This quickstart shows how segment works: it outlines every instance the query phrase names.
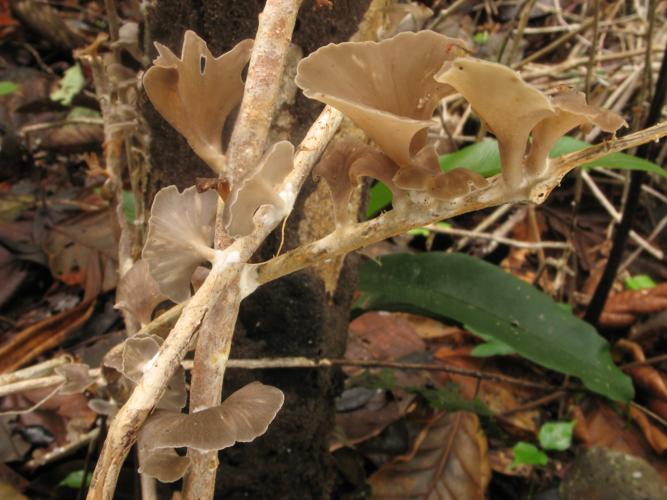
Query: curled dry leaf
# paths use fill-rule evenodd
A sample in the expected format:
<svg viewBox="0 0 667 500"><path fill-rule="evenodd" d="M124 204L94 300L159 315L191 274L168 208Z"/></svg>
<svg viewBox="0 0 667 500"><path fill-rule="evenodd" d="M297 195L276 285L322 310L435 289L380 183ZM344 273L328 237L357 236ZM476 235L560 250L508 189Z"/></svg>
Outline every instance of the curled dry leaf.
<svg viewBox="0 0 667 500"><path fill-rule="evenodd" d="M150 274L147 260L139 259L120 281L117 289L116 302L114 308L123 310L130 314L143 326L150 323L153 311L157 305L164 301L166 298L161 292L156 282Z"/></svg>
<svg viewBox="0 0 667 500"><path fill-rule="evenodd" d="M173 481L181 477L187 468L183 461L175 458L174 448L187 447L202 451L210 451L224 449L238 442L250 442L265 432L284 402L284 394L278 389L255 381L236 391L220 405L187 415L168 411L159 411L147 420L139 435L139 443L145 453L146 460L142 463L142 472L166 481ZM161 471L159 467L165 467L166 471Z"/></svg>
<svg viewBox="0 0 667 500"><path fill-rule="evenodd" d="M619 327L626 327L635 323L640 315L653 314L660 312L667 309L667 283L661 283L654 287L638 290L627 290L617 293L611 294L608 299L600 319L600 326ZM622 323L618 320L624 319Z"/></svg>
<svg viewBox="0 0 667 500"><path fill-rule="evenodd" d="M667 402L667 385L661 373L654 367L650 365L635 365L624 369L632 378L634 383L652 396ZM645 361L645 356L640 345L627 339L620 339L615 346L615 350L624 350L632 355L633 361L637 361L641 362Z"/></svg>
<svg viewBox="0 0 667 500"><path fill-rule="evenodd" d="M450 86L437 81L433 78L445 61L453 59L462 52L463 42L429 31L423 31L416 33L401 33L390 39L379 42L351 42L327 45L317 50L299 63L295 81L307 97L321 101L340 110L359 126L380 148L388 156L402 168L411 168L413 156L426 144L426 130L430 125L433 112L441 98L453 92Z"/></svg>
<svg viewBox="0 0 667 500"><path fill-rule="evenodd" d="M261 225L262 221L254 221L254 215L261 206L270 206L272 210L271 216L279 220L286 215L285 210L290 207L296 195L291 185L285 191L278 191L286 177L293 169L294 146L287 141L280 141L272 146L270 150L266 153L256 168L240 181L239 186L233 189L225 205L224 216L225 227L231 236L238 237L250 234L257 223Z"/></svg>
<svg viewBox="0 0 667 500"><path fill-rule="evenodd" d="M89 365L78 363L70 363L59 366L54 369L55 373L64 377L66 380L63 386L59 389L58 393L62 395L69 395L83 392L86 388L92 384L94 380L89 374Z"/></svg>
<svg viewBox="0 0 667 500"><path fill-rule="evenodd" d="M150 274L156 282L161 292L173 302L182 302L190 297L190 280L195 269L206 260L212 261L216 253L212 248L214 228L214 221L219 197L215 191L198 192L194 186L186 189L180 194L175 186L170 186L159 191L155 197L151 211L148 234L142 254L143 259L148 263Z"/></svg>
<svg viewBox="0 0 667 500"><path fill-rule="evenodd" d="M422 432L415 441L415 447L408 456L400 457L382 467L368 479L373 491L372 498L403 498L483 499L491 474L487 456L487 444L486 439L480 428L477 415L467 412L454 412L437 416Z"/></svg>
<svg viewBox="0 0 667 500"><path fill-rule="evenodd" d="M185 35L180 59L166 47L158 43L155 44L159 54L152 67L145 74L143 83L149 98L158 111L179 133L185 137L195 153L217 173L222 173L224 166L224 158L222 154L222 132L226 119L231 111L242 99L244 84L241 78L241 73L249 59L253 40L245 40L236 45L232 50L214 59L203 40L193 31L187 30Z"/></svg>

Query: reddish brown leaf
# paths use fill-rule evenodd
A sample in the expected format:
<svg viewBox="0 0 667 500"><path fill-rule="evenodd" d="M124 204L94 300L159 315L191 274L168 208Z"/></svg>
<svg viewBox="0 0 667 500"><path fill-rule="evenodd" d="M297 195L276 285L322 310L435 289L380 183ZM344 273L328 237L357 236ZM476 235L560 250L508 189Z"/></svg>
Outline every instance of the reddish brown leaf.
<svg viewBox="0 0 667 500"><path fill-rule="evenodd" d="M486 439L480 428L477 416L467 412L455 412L438 416L420 433L410 454L396 459L382 467L368 479L373 491L372 498L429 498L468 500L483 499L491 474L487 456L487 444Z"/></svg>
<svg viewBox="0 0 667 500"><path fill-rule="evenodd" d="M667 450L667 436L661 429L654 425L642 411L634 407L630 407L630 414L632 418L641 430L644 436L655 452L662 454Z"/></svg>
<svg viewBox="0 0 667 500"><path fill-rule="evenodd" d="M53 275L58 279L70 285L80 284L85 290L84 301L95 297L101 292L109 291L116 286L116 275L117 244L112 231L113 225L110 211L105 211L97 214L83 214L70 220L66 223L55 225L50 232L45 243L45 250L49 259L49 266Z"/></svg>
<svg viewBox="0 0 667 500"><path fill-rule="evenodd" d="M667 385L661 373L652 366L648 365L631 366L625 370L633 379L636 385L648 392L653 396L667 402ZM640 345L635 342L625 339L620 339L616 345L616 349L621 349L631 354L634 361L645 361L645 356Z"/></svg>
<svg viewBox="0 0 667 500"><path fill-rule="evenodd" d="M86 322L94 310L94 303L85 302L72 309L63 312L57 315L38 322L14 335L0 347L0 373L11 371L15 370L28 363L44 352L58 346L63 340L67 338Z"/></svg>
<svg viewBox="0 0 667 500"><path fill-rule="evenodd" d="M634 323L639 315L649 314L653 314L667 309L667 283L662 283L654 287L640 290L627 290L617 293L611 294L608 299L600 319L600 325L608 327L620 327L629 326Z"/></svg>

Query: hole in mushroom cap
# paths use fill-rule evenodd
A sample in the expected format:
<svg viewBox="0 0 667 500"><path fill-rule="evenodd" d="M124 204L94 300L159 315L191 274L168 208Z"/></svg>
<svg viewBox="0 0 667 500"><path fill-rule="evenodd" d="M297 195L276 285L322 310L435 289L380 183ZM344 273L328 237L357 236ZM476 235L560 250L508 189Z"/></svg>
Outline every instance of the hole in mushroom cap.
<svg viewBox="0 0 667 500"><path fill-rule="evenodd" d="M446 60L453 60L462 50L464 43L428 30L415 33L403 33L382 42L350 42L322 47L299 63L295 81L307 97L322 101L342 111L374 141L384 153L401 166L409 166L412 155L423 147L426 136L425 129L429 127L433 111L441 98L453 91L449 85L438 82L433 78Z"/></svg>
<svg viewBox="0 0 667 500"><path fill-rule="evenodd" d="M160 44L155 44L159 54L153 65L144 75L143 84L149 98L157 110L179 133L185 137L195 153L207 163L216 173L221 173L223 168L222 145L222 131L228 115L240 101L243 94L244 83L241 78L241 73L249 59L253 40L245 40L236 45L232 50L214 59L205 42L192 31L187 31L185 35L180 59L166 47Z"/></svg>
<svg viewBox="0 0 667 500"><path fill-rule="evenodd" d="M194 185L180 193L174 185L160 190L155 197L151 211L148 234L142 254L143 259L148 263L150 273L162 293L174 302L182 302L190 297L190 280L195 269L204 261L213 261L215 253L212 247L215 215L219 198L215 190L198 193Z"/></svg>

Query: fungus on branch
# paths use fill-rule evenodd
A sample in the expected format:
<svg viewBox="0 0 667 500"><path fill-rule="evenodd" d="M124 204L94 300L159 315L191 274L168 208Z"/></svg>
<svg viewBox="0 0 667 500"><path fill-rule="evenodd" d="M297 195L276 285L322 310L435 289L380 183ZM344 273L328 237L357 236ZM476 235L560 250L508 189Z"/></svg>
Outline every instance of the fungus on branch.
<svg viewBox="0 0 667 500"><path fill-rule="evenodd" d="M523 161L530 132L540 121L554 115L554 109L548 98L537 89L525 83L516 72L503 65L471 58L457 58L450 64L445 64L441 72L435 76L436 80L451 85L467 100L478 115L498 139L503 178L508 187L513 189L521 185L524 180Z"/></svg>
<svg viewBox="0 0 667 500"><path fill-rule="evenodd" d="M202 262L214 260L215 252L212 247L214 230L214 221L219 197L214 190L198 193L194 186L186 189L181 193L172 185L159 191L154 199L149 220L149 228L142 256L148 264L150 273L162 293L171 300L178 303L190 298L190 282L193 272Z"/></svg>
<svg viewBox="0 0 667 500"><path fill-rule="evenodd" d="M156 306L167 298L161 292L156 282L149 273L149 266L146 260L141 259L134 263L128 272L123 276L118 285L116 297L117 301L114 308L123 310L129 314L143 326L150 323L153 312Z"/></svg>
<svg viewBox="0 0 667 500"><path fill-rule="evenodd" d="M330 143L313 171L314 176L323 178L327 184L332 195L336 225L339 227L356 221L356 217L349 211L349 199L354 189L358 186L360 177L370 177L382 181L392 192L394 199L401 196L401 190L395 186L392 180L398 169L397 165L385 155L368 145L356 139L350 138L337 138Z"/></svg>
<svg viewBox="0 0 667 500"><path fill-rule="evenodd" d="M290 209L296 195L296 192L277 192L287 176L293 169L294 147L289 141L280 141L272 146L257 166L244 177L237 186L233 187L226 204L223 216L225 227L230 235L234 237L246 236L252 232L256 224L261 224L253 218L258 209L263 206L271 206L271 214L277 221L287 215L285 210Z"/></svg>
<svg viewBox="0 0 667 500"><path fill-rule="evenodd" d="M139 435L140 452L144 457L140 472L155 477L164 482L174 481L182 477L189 465L189 458L176 455L174 448L188 447L202 452L220 450L231 446L238 442L249 442L264 434L284 402L284 395L279 389L257 382L253 382L236 391L220 405L190 414L165 411L158 411L146 421Z"/></svg>
<svg viewBox="0 0 667 500"><path fill-rule="evenodd" d="M628 125L618 113L587 104L585 94L574 90L569 90L553 97L551 101L555 111L555 115L546 118L539 122L532 130L532 142L525 162L527 171L530 175L537 175L543 172L547 165L548 155L558 139L574 128L591 122L605 132L614 133L620 128Z"/></svg>
<svg viewBox="0 0 667 500"><path fill-rule="evenodd" d="M89 371L90 367L88 365L80 363L69 363L56 367L54 370L55 373L64 377L66 382L59 388L58 393L62 395L67 395L81 393L89 386L94 383L94 379L90 376Z"/></svg>
<svg viewBox="0 0 667 500"><path fill-rule="evenodd" d="M241 72L248 62L253 43L252 39L241 41L230 51L216 58L212 56L205 43L195 32L188 30L185 34L180 60L167 46L155 43L159 56L143 77L143 84L149 98L159 112L180 134L184 136L195 153L212 169L220 175L224 171L224 157L222 149L222 131L228 115L240 101L243 95L244 83L241 78Z"/></svg>
<svg viewBox="0 0 667 500"><path fill-rule="evenodd" d="M295 81L307 97L321 101L342 111L376 143L382 151L402 168L411 168L414 155L425 146L427 128L431 126L433 111L442 97L452 93L452 86L435 81L434 76L441 68L444 62L453 59L462 53L464 46L462 42L431 31L423 31L416 33L403 33L382 42L349 42L324 46L308 56L299 63Z"/></svg>

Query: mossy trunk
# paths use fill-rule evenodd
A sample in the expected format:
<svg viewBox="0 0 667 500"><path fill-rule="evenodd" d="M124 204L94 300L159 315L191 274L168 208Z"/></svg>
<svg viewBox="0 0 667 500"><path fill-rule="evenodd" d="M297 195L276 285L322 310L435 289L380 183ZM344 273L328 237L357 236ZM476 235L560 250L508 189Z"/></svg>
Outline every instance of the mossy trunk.
<svg viewBox="0 0 667 500"><path fill-rule="evenodd" d="M216 498L280 499L285 498L328 498L335 478L333 462L326 447L334 424L333 399L337 391L335 374L328 370L306 370L286 369L248 372L229 370L225 379L225 394L252 380L258 380L278 387L285 392L287 402L266 434L251 444L240 444L221 453ZM348 258L321 268L304 271L262 287L243 302L231 356L252 358L285 356L340 357L344 351L349 311L355 284L355 258ZM227 51L242 39L253 38L263 1L207 0L163 0L148 4L146 33L151 41L159 41L179 54L184 30L192 29L205 39L214 55ZM184 140L144 101L143 112L151 131L150 164L147 201L161 188L175 183L181 189L193 184L196 176L213 176L202 162L192 154ZM357 29L370 0L335 0L332 8L315 9L313 1L304 1L293 40L305 55L327 43L347 40ZM326 190L308 181L287 224L282 253L333 230L332 209ZM275 118L274 138L286 138L298 144L322 106L305 98L286 85L284 101ZM271 258L280 248L281 232L275 232L254 258L259 261ZM295 50L294 63L300 51Z"/></svg>

